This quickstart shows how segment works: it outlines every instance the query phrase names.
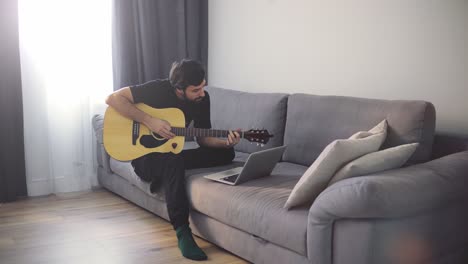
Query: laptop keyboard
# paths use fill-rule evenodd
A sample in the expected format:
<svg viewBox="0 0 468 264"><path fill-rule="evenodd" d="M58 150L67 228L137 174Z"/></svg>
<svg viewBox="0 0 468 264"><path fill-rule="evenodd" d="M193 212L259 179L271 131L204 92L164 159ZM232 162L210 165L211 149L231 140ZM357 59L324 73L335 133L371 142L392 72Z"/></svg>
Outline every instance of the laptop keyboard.
<svg viewBox="0 0 468 264"><path fill-rule="evenodd" d="M222 180L234 183L239 175L240 174L236 174L234 175L222 178Z"/></svg>

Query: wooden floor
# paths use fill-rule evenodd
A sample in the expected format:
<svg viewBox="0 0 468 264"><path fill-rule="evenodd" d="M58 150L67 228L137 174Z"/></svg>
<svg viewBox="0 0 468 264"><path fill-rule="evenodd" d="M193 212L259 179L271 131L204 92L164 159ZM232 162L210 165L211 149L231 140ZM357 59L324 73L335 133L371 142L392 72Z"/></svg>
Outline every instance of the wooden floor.
<svg viewBox="0 0 468 264"><path fill-rule="evenodd" d="M249 263L201 239L196 237L197 244L208 254L208 260L203 262L190 261L181 256L174 231L168 222L105 190L99 190L91 192L54 195L45 197L26 199L15 202L0 205L0 264L32 263L63 264L95 264L171 263Z"/></svg>

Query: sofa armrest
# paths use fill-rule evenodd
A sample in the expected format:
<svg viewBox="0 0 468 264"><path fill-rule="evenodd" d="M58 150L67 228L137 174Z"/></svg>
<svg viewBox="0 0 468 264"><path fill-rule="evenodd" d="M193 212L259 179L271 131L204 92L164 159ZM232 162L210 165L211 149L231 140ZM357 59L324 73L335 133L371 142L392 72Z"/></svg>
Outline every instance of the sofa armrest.
<svg viewBox="0 0 468 264"><path fill-rule="evenodd" d="M468 151L450 155L425 163L369 175L343 180L332 185L319 195L309 210L307 237L308 249L308 256L316 263L331 263L332 232L333 224L337 219L376 218L396 218L414 215L439 208L454 201L468 198Z"/></svg>
<svg viewBox="0 0 468 264"><path fill-rule="evenodd" d="M103 143L103 134L104 116L101 114L97 114L92 117L92 124L96 138L97 142L101 144Z"/></svg>
<svg viewBox="0 0 468 264"><path fill-rule="evenodd" d="M96 156L99 166L103 167L106 172L110 173L111 171L109 161L110 157L106 151L103 144L103 130L104 116L101 114L97 114L93 116L92 121L96 142Z"/></svg>

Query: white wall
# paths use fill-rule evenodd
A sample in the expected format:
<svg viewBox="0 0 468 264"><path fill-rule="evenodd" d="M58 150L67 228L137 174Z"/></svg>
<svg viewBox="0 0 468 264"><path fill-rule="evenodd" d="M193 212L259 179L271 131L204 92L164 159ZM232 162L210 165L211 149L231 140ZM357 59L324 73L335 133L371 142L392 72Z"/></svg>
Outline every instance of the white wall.
<svg viewBox="0 0 468 264"><path fill-rule="evenodd" d="M238 0L234 1L220 0L209 0L209 81L211 85L240 90L262 92L277 92L343 95L389 99L423 99L435 104L437 112L437 130L441 133L468 136L468 0L355 0L351 1L343 0Z"/></svg>

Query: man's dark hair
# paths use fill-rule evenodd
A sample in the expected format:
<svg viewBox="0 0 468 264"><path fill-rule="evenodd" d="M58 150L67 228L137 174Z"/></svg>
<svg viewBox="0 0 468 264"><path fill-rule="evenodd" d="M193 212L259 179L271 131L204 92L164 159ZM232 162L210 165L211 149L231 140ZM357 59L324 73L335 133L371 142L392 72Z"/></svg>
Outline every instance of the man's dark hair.
<svg viewBox="0 0 468 264"><path fill-rule="evenodd" d="M200 85L205 78L205 71L202 65L197 61L189 59L182 59L181 61L177 61L173 62L170 72L169 76L169 80L172 86L177 89L183 90L185 91L188 86L192 85L196 86Z"/></svg>

